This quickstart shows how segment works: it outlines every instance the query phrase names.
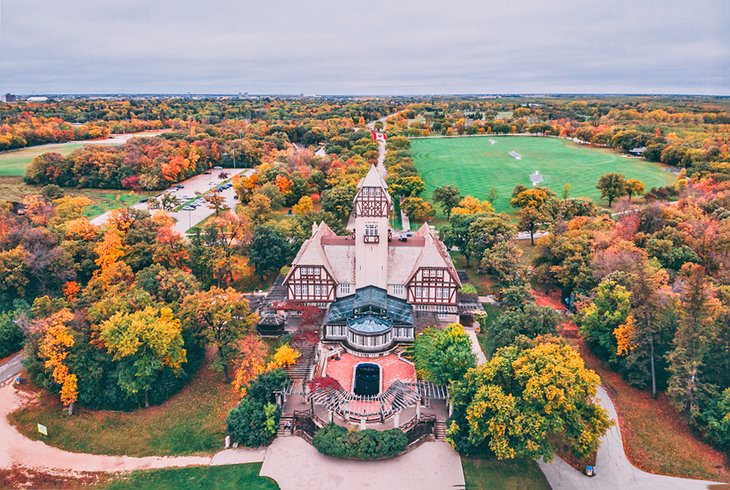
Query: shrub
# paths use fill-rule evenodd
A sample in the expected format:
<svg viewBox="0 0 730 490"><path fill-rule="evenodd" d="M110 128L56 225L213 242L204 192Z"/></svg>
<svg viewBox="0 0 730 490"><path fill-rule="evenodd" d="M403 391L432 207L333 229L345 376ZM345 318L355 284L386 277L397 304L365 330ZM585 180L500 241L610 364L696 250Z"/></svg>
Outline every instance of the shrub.
<svg viewBox="0 0 730 490"><path fill-rule="evenodd" d="M23 342L23 335L21 329L14 323L14 315L10 312L0 314L0 359L5 357L21 349Z"/></svg>
<svg viewBox="0 0 730 490"><path fill-rule="evenodd" d="M276 434L280 416L280 408L274 404L274 391L283 388L287 380L287 375L283 369L275 369L261 374L248 385L246 395L239 405L230 411L227 420L228 431L234 441L249 447L257 447L270 444Z"/></svg>
<svg viewBox="0 0 730 490"><path fill-rule="evenodd" d="M460 293L469 295L478 294L478 292L476 288L473 284L469 283L465 283L459 291Z"/></svg>
<svg viewBox="0 0 730 490"><path fill-rule="evenodd" d="M321 454L340 458L367 459L389 458L397 455L406 449L408 442L407 437L404 432L399 429L391 429L384 431L369 429L361 431L349 431L345 428L334 424L329 424L317 432L313 439L313 444Z"/></svg>

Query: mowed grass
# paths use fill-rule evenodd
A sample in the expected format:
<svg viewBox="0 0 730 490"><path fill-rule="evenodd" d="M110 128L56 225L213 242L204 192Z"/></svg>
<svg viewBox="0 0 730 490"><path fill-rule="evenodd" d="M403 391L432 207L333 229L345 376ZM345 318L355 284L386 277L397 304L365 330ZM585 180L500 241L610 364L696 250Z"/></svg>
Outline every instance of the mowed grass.
<svg viewBox="0 0 730 490"><path fill-rule="evenodd" d="M259 476L262 463L249 463L249 464L171 469L154 470L133 472L117 479L97 485L93 488L108 490L134 490L143 489L148 490L189 489L223 490L228 489L263 490L274 490L279 489L279 485L271 478Z"/></svg>
<svg viewBox="0 0 730 490"><path fill-rule="evenodd" d="M92 205L86 208L84 213L88 218L93 218L110 210L133 205L143 198L155 195L158 192L133 192L128 190L122 191L115 191L106 189L72 188L64 188L65 195L84 196L92 200ZM41 193L42 187L25 184L20 176L0 176L0 199L21 202L27 196Z"/></svg>
<svg viewBox="0 0 730 490"><path fill-rule="evenodd" d="M166 455L184 455L213 452L222 449L226 431L226 418L230 409L239 401L231 385L224 382L221 374L210 370L205 364L185 388L162 405L130 412L96 411L81 409L73 416L66 416L56 396L44 394L38 403L10 414L9 419L23 434L32 439L41 439L48 444L70 451L98 454L137 456ZM47 425L49 437L38 436L36 423Z"/></svg>
<svg viewBox="0 0 730 490"><path fill-rule="evenodd" d="M603 205L596 184L601 175L611 172L623 173L627 178L635 178L643 181L647 189L672 184L677 179L668 167L638 159L625 157L609 150L584 147L563 139L543 137L517 136L490 137L426 138L411 140L411 151L415 164L426 184L425 198L430 199L433 189L448 184L456 185L464 195L472 195L483 200L488 199L492 187L496 188L495 209L499 212L511 211L509 200L514 187L519 184L531 187L530 175L538 170L543 177L543 184L561 196L565 183L571 184L570 196L575 197L581 196L588 197ZM514 150L523 157L519 161L508 154ZM496 140L495 144L490 143L489 139Z"/></svg>
<svg viewBox="0 0 730 490"><path fill-rule="evenodd" d="M551 488L536 462L529 460L499 461L492 459L482 459L462 457L462 466L464 473L466 490L491 490L495 489L514 490L535 490Z"/></svg>
<svg viewBox="0 0 730 490"><path fill-rule="evenodd" d="M66 155L76 150L85 147L84 143L71 142L69 143L63 143L37 146L0 153L0 176L23 176L25 172L25 167L36 157L44 153L54 152Z"/></svg>

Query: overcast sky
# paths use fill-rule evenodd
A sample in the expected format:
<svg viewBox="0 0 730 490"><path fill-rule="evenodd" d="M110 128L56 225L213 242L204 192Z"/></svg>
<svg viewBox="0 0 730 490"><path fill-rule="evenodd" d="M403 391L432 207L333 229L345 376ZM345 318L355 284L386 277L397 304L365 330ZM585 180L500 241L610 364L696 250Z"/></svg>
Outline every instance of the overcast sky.
<svg viewBox="0 0 730 490"><path fill-rule="evenodd" d="M184 93L422 94L439 93L530 93L553 92L607 93L681 93L730 94L730 0L441 0L194 0L0 0L0 92L23 93Z"/></svg>

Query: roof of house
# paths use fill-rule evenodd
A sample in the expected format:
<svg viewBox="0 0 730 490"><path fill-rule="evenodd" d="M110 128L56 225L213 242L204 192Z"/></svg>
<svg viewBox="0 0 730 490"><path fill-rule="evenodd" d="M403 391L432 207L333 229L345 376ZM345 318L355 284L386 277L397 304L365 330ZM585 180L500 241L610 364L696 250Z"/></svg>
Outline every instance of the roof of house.
<svg viewBox="0 0 730 490"><path fill-rule="evenodd" d="M375 308L382 311L389 322L397 324L413 324L413 308L404 300L388 295L384 289L372 285L359 289L352 295L339 299L332 304L327 312L326 323L337 324L346 322L349 324L358 318L375 317L371 309Z"/></svg>

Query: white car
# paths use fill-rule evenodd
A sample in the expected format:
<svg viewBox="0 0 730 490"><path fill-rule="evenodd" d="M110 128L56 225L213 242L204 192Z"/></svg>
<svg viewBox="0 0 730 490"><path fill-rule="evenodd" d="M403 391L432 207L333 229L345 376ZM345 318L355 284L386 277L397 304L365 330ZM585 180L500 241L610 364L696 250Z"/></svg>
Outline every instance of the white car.
<svg viewBox="0 0 730 490"><path fill-rule="evenodd" d="M187 205L182 208L183 211L194 211L196 208L193 206Z"/></svg>

